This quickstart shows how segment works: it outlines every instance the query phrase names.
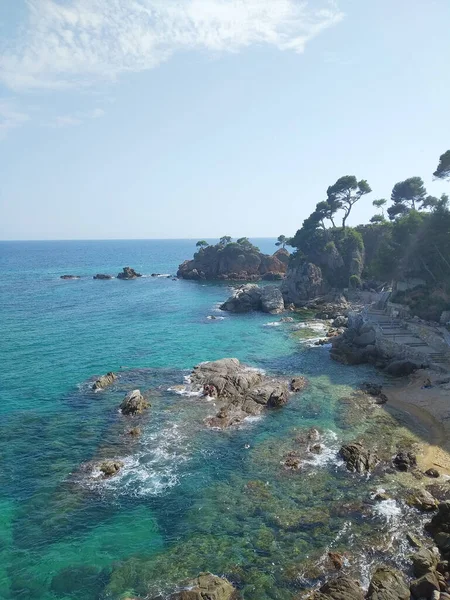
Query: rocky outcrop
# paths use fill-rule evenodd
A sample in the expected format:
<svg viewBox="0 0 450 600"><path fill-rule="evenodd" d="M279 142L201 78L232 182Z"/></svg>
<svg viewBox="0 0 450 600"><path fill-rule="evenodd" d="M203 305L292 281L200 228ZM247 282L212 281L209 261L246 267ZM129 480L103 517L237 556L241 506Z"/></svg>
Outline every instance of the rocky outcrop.
<svg viewBox="0 0 450 600"><path fill-rule="evenodd" d="M349 325L342 335L332 338L332 348L330 352L331 358L339 362L350 365L354 365L368 363L376 363L381 357L376 347L376 332L374 326L369 323L364 323L361 317L357 316L349 320Z"/></svg>
<svg viewBox="0 0 450 600"><path fill-rule="evenodd" d="M113 278L113 276L108 274L105 274L99 273L94 276L93 275L93 279L98 280L109 280Z"/></svg>
<svg viewBox="0 0 450 600"><path fill-rule="evenodd" d="M267 377L259 371L241 364L237 359L231 358L201 364L194 368L191 378L192 385L194 390L202 391L205 396L214 397L220 408L217 414L208 420L208 425L220 428L226 428L240 422L248 416L260 414L264 408L273 408L282 406L287 403L289 396L287 382Z"/></svg>
<svg viewBox="0 0 450 600"><path fill-rule="evenodd" d="M450 501L444 501L439 504L438 511L431 521L427 528L431 533L437 546L443 555L444 559L450 560Z"/></svg>
<svg viewBox="0 0 450 600"><path fill-rule="evenodd" d="M75 275L67 274L60 276L60 278L64 280L69 280L80 279L80 277Z"/></svg>
<svg viewBox="0 0 450 600"><path fill-rule="evenodd" d="M282 284L281 289L286 304L292 303L296 305L302 305L308 301L323 295L331 289L324 281L320 267L312 263L303 263L304 264L288 266L286 277Z"/></svg>
<svg viewBox="0 0 450 600"><path fill-rule="evenodd" d="M413 468L417 466L417 459L415 454L411 452L401 451L393 459L393 465L400 471L406 472Z"/></svg>
<svg viewBox="0 0 450 600"><path fill-rule="evenodd" d="M116 374L112 372L108 372L107 374L100 377L93 383L92 388L95 391L103 389L107 387L113 383L117 378Z"/></svg>
<svg viewBox="0 0 450 600"><path fill-rule="evenodd" d="M311 600L364 600L364 593L359 583L347 576L340 576L333 580L327 582L316 592L311 597L310 595Z"/></svg>
<svg viewBox="0 0 450 600"><path fill-rule="evenodd" d="M366 596L367 600L410 600L410 590L405 578L401 572L393 568L381 566L375 572L371 580L368 592Z"/></svg>
<svg viewBox="0 0 450 600"><path fill-rule="evenodd" d="M261 279L282 279L287 271L287 261L290 254L280 248L274 255L263 255L257 248L248 243L230 243L223 245L219 244L202 249L195 254L193 260L187 260L180 265L177 274L179 278L194 280L234 280L255 281Z"/></svg>
<svg viewBox="0 0 450 600"><path fill-rule="evenodd" d="M117 275L117 279L128 280L135 279L143 276L130 267L124 267L122 272Z"/></svg>
<svg viewBox="0 0 450 600"><path fill-rule="evenodd" d="M363 473L371 471L379 461L376 452L373 451L366 448L360 442L356 442L348 444L342 446L339 452L340 456L344 459L348 470L359 473Z"/></svg>
<svg viewBox="0 0 450 600"><path fill-rule="evenodd" d="M210 573L201 573L198 577L183 584L183 589L169 596L170 600L236 600L238 597L237 591L227 579L218 577Z"/></svg>
<svg viewBox="0 0 450 600"><path fill-rule="evenodd" d="M238 313L244 313L256 310L272 314L278 314L284 311L284 304L283 297L280 290L277 286L265 286L261 288L255 284L247 284L237 289L231 297L224 303L220 306L221 310Z"/></svg>
<svg viewBox="0 0 450 600"><path fill-rule="evenodd" d="M124 463L120 461L106 460L98 465L99 470L102 472L104 477L107 478L111 477L117 474L124 465Z"/></svg>
<svg viewBox="0 0 450 600"><path fill-rule="evenodd" d="M141 413L150 406L149 402L145 399L139 390L133 390L126 395L120 407L123 415L129 415L133 416Z"/></svg>
<svg viewBox="0 0 450 600"><path fill-rule="evenodd" d="M414 362L407 360L394 360L387 365L385 369L386 373L392 376L397 377L404 377L409 375L416 371L421 366Z"/></svg>

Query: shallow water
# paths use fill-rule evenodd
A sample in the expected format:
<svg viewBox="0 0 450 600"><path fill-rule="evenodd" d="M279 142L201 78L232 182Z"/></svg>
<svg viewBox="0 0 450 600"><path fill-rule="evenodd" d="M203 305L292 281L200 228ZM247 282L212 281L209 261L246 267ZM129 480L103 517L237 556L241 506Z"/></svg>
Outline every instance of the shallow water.
<svg viewBox="0 0 450 600"><path fill-rule="evenodd" d="M152 241L0 243L1 348L2 364L0 443L0 597L5 599L82 600L156 594L205 569L229 576L247 599L291 599L301 589L318 581L316 565L324 563L328 549L351 551L349 561L366 583L372 562L380 559L399 561L406 552L397 528L420 528L420 518L400 502L373 503L369 496L381 482L348 474L336 455L342 440L352 438L365 424L340 402L364 379L378 377L369 367L347 368L330 361L327 347L312 347L311 340L321 335L320 325L297 318L295 323L279 323L279 317L259 314L243 315L220 314L217 306L230 294L229 286L150 277L151 272L173 274L181 261L193 254L194 241ZM281 410L268 412L224 433L205 429L203 419L215 411L212 401L174 392L196 363L231 356L275 375L307 375L311 386ZM323 454L308 455L300 471L287 471L282 464L288 451L303 449L299 439L311 426L320 429ZM145 417L127 420L117 409L126 392L136 388L148 391L152 405ZM89 464L103 458L121 459L125 465L119 476L106 480L93 476ZM149 276L133 281L93 281L96 272L116 274L126 264ZM109 390L94 393L90 389L91 378L113 369L121 375ZM255 240L264 252L274 250L273 240ZM126 432L138 423L143 435L135 441ZM65 272L82 276L80 280L64 281L58 277Z"/></svg>

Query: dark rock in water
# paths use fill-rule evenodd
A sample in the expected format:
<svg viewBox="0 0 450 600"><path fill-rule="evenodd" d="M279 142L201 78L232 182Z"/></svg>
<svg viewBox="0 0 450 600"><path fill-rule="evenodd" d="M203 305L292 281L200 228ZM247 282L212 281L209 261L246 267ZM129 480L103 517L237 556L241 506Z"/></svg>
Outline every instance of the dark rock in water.
<svg viewBox="0 0 450 600"><path fill-rule="evenodd" d="M385 404L388 400L387 396L382 392L382 386L378 384L366 382L361 385L361 389L369 395L374 397L377 404Z"/></svg>
<svg viewBox="0 0 450 600"><path fill-rule="evenodd" d="M93 279L98 280L109 280L113 278L113 276L108 274L100 274L100 273L93 276Z"/></svg>
<svg viewBox="0 0 450 600"><path fill-rule="evenodd" d="M314 600L364 600L364 593L359 583L346 576L340 576L340 577L325 583L320 589L318 593L313 596Z"/></svg>
<svg viewBox="0 0 450 600"><path fill-rule="evenodd" d="M353 472L364 473L372 470L379 461L376 452L365 448L362 444L358 442L343 445L340 450L339 453L346 463L347 469Z"/></svg>
<svg viewBox="0 0 450 600"><path fill-rule="evenodd" d="M296 377L291 380L290 385L290 390L295 393L302 391L307 387L308 383L307 379L305 377L299 376L301 377Z"/></svg>
<svg viewBox="0 0 450 600"><path fill-rule="evenodd" d="M278 314L284 312L284 302L282 294L280 288L276 286L270 285L262 288L261 293L261 310L266 313L273 314Z"/></svg>
<svg viewBox="0 0 450 600"><path fill-rule="evenodd" d="M410 590L412 595L414 599L427 599L432 598L433 592L440 591L439 581L438 580L435 573L429 572L423 576L418 579L412 581L410 585Z"/></svg>
<svg viewBox="0 0 450 600"><path fill-rule="evenodd" d="M140 414L146 409L150 406L149 402L145 400L140 391L141 390L133 390L127 394L120 406L123 415L133 415Z"/></svg>
<svg viewBox="0 0 450 600"><path fill-rule="evenodd" d="M129 280L141 277L143 276L139 273L138 273L133 269L129 267L124 267L122 272L117 275L117 279Z"/></svg>
<svg viewBox="0 0 450 600"><path fill-rule="evenodd" d="M299 456L296 452L293 451L288 453L284 462L285 469L286 468L292 470L297 470L300 468L301 464L301 460Z"/></svg>
<svg viewBox="0 0 450 600"><path fill-rule="evenodd" d="M140 428L138 427L134 427L128 431L128 435L135 437L136 437L140 436L142 432Z"/></svg>
<svg viewBox="0 0 450 600"><path fill-rule="evenodd" d="M98 390L103 389L110 385L117 379L117 375L116 374L112 372L108 372L107 374L102 376L98 379L96 380L92 386L93 391L94 390Z"/></svg>
<svg viewBox="0 0 450 600"><path fill-rule="evenodd" d="M75 275L67 274L60 276L61 279L67 280L80 279L80 277Z"/></svg>
<svg viewBox="0 0 450 600"><path fill-rule="evenodd" d="M237 600L238 596L236 590L228 580L216 576L210 573L201 573L198 577L192 580L185 582L182 587L184 588L169 597L170 600Z"/></svg>
<svg viewBox="0 0 450 600"><path fill-rule="evenodd" d="M204 395L216 397L218 401L224 403L215 417L208 422L211 426L224 428L241 421L248 416L259 414L264 407L276 407L281 406L287 402L289 397L289 392L285 382L270 378L264 375L259 371L249 368L242 364L236 359L223 359L215 362L203 363L195 367L191 377L192 384L196 389L203 390Z"/></svg>
<svg viewBox="0 0 450 600"><path fill-rule="evenodd" d="M431 495L431 493L425 490L416 490L407 497L406 501L408 505L417 509L423 512L427 512L435 510L437 508L438 504L437 500Z"/></svg>
<svg viewBox="0 0 450 600"><path fill-rule="evenodd" d="M439 478L440 476L439 471L433 468L431 468L424 472L425 475L431 478Z"/></svg>
<svg viewBox="0 0 450 600"><path fill-rule="evenodd" d="M260 310L261 302L261 290L257 284L247 284L237 289L220 307L221 310L237 313L244 313L256 310Z"/></svg>
<svg viewBox="0 0 450 600"><path fill-rule="evenodd" d="M111 477L117 474L124 465L124 463L120 461L107 460L99 464L99 470L103 473L105 477Z"/></svg>
<svg viewBox="0 0 450 600"><path fill-rule="evenodd" d="M402 377L407 376L411 374L417 370L420 366L412 361L406 360L394 360L387 365L384 371L395 377Z"/></svg>
<svg viewBox="0 0 450 600"><path fill-rule="evenodd" d="M410 600L410 591L403 575L398 570L388 567L381 566L377 569L372 577L367 595L367 600Z"/></svg>
<svg viewBox="0 0 450 600"><path fill-rule="evenodd" d="M328 557L333 566L336 570L341 570L344 564L344 557L340 554L336 552L328 552Z"/></svg>
<svg viewBox="0 0 450 600"><path fill-rule="evenodd" d="M314 454L322 454L323 450L323 446L320 444L316 444L310 447L310 452Z"/></svg>
<svg viewBox="0 0 450 600"><path fill-rule="evenodd" d="M431 550L427 548L420 548L411 558L413 566L414 575L418 578L424 575L428 572L436 569L439 560L439 556Z"/></svg>
<svg viewBox="0 0 450 600"><path fill-rule="evenodd" d="M431 522L425 527L433 536L435 542L439 549L444 555L444 559L450 559L450 501L444 501L439 504L437 514L432 518Z"/></svg>
<svg viewBox="0 0 450 600"><path fill-rule="evenodd" d="M411 452L400 452L393 458L393 463L396 468L401 471L407 471L417 466L417 459L415 454Z"/></svg>

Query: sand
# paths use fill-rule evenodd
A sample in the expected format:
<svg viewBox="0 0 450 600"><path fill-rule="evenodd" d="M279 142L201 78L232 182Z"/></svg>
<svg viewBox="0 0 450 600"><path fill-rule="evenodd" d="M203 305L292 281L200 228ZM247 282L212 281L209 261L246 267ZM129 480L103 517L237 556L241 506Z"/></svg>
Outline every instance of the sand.
<svg viewBox="0 0 450 600"><path fill-rule="evenodd" d="M424 471L430 468L436 468L441 474L450 476L450 383L439 383L439 381L450 379L450 375L446 376L424 368L408 378L384 387L383 391L388 398L387 408L390 406L405 413L420 424L422 441L420 445L420 450L417 456L419 467ZM433 387L424 390L423 385L429 377Z"/></svg>

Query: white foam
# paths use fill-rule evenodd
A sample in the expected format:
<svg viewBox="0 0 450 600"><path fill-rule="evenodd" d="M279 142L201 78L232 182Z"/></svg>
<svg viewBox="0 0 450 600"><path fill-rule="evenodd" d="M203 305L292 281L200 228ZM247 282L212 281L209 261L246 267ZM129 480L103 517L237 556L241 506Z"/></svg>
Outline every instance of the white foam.
<svg viewBox="0 0 450 600"><path fill-rule="evenodd" d="M221 316L212 316L210 315L206 317L209 320L225 320L225 317Z"/></svg>
<svg viewBox="0 0 450 600"><path fill-rule="evenodd" d="M302 322L295 325L294 328L296 330L304 329L308 329L319 332L328 330L328 325L324 324L323 322L315 321L305 321L307 322Z"/></svg>
<svg viewBox="0 0 450 600"><path fill-rule="evenodd" d="M279 321L275 322L273 322L265 323L264 326L269 327L277 327L281 325L282 323Z"/></svg>
<svg viewBox="0 0 450 600"><path fill-rule="evenodd" d="M328 465L333 464L340 467L343 463L343 460L338 457L338 450L340 446L337 434L330 430L326 430L320 440L312 444L319 443L322 449L321 454L309 453L308 457L303 461L304 463L318 468L322 468Z"/></svg>
<svg viewBox="0 0 450 600"><path fill-rule="evenodd" d="M402 513L402 510L398 503L393 499L387 499L376 503L373 510L375 514L385 519L390 524L397 522Z"/></svg>

